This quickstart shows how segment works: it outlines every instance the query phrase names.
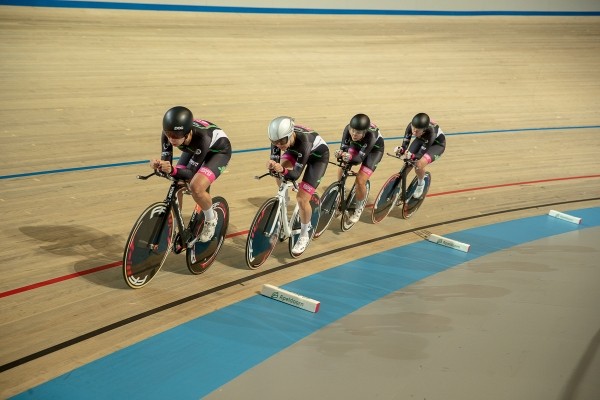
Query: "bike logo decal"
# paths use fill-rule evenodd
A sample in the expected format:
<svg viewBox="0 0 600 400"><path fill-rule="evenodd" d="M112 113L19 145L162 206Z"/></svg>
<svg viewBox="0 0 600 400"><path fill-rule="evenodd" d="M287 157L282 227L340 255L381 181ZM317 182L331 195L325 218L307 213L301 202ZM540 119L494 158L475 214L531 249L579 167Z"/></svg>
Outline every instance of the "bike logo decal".
<svg viewBox="0 0 600 400"><path fill-rule="evenodd" d="M159 217L165 214L166 210L166 206L164 205L157 205L157 206L153 208L150 212L150 218ZM173 194L171 193L169 193L169 196Z"/></svg>
<svg viewBox="0 0 600 400"><path fill-rule="evenodd" d="M130 276L129 275L128 280L132 285L136 286L140 286L144 285L144 284L148 278L148 275L147 275L142 278L139 278L134 276Z"/></svg>

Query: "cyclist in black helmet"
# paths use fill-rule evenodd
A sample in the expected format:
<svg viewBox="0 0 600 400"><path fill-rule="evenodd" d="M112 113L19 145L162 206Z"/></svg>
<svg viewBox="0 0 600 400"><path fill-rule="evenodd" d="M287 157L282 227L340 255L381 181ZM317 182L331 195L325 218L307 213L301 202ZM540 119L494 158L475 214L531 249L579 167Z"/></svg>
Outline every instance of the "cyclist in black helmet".
<svg viewBox="0 0 600 400"><path fill-rule="evenodd" d="M362 164L357 175L355 180L356 186L356 196L357 206L353 215L350 216L350 222L355 223L358 221L367 201L366 196L366 183L377 167L383 156L384 152L384 139L376 125L370 121L370 118L364 114L356 114L350 121L343 131L340 147L334 154L336 158L354 165ZM338 172L338 180L341 176L341 168Z"/></svg>
<svg viewBox="0 0 600 400"><path fill-rule="evenodd" d="M418 184L413 195L414 199L422 196L425 184L424 179L427 165L440 158L445 150L446 141L445 136L442 130L436 122L431 120L429 116L425 113L418 113L413 118L411 122L406 128L402 144L394 149L395 153L400 156L405 154L413 160L419 160L416 164L415 172L418 178ZM412 135L416 138L409 147Z"/></svg>
<svg viewBox="0 0 600 400"><path fill-rule="evenodd" d="M220 175L225 169L231 157L232 151L230 142L225 132L213 123L199 119L194 119L191 111L185 107L177 106L168 110L163 117L163 130L161 136L162 151L160 160L151 160L150 166L154 169L170 175L178 179L190 182L191 194L193 198L205 215L205 223L198 240L205 243L213 238L218 217L212 208L212 197L207 191L209 187ZM182 154L176 165L172 164L174 146L181 150Z"/></svg>

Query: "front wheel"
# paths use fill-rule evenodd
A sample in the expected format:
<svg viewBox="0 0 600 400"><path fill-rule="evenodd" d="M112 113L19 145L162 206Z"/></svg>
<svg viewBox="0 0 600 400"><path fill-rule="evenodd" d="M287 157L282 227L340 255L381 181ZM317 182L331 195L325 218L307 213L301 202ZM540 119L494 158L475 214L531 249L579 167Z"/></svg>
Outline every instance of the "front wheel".
<svg viewBox="0 0 600 400"><path fill-rule="evenodd" d="M321 206L320 213L321 213L317 227L313 238L316 239L322 235L328 227L340 206L341 200L340 184L338 182L334 182L326 189L321 198Z"/></svg>
<svg viewBox="0 0 600 400"><path fill-rule="evenodd" d="M261 266L268 258L279 240L279 235L282 222L278 214L279 208L278 198L269 198L261 207L255 216L248 233L245 252L247 266L251 269L255 269Z"/></svg>
<svg viewBox="0 0 600 400"><path fill-rule="evenodd" d="M397 200L401 191L401 183L402 179L400 174L394 174L384 183L377 196L373 205L372 218L373 223L376 224L380 222L389 215Z"/></svg>
<svg viewBox="0 0 600 400"><path fill-rule="evenodd" d="M227 231L229 219L229 209L228 204L223 197L214 197L212 207L217 216L218 221L213 238L207 242L196 241L192 247L187 249L186 256L186 260L189 271L194 274L200 274L204 272L211 266L223 244ZM197 223L193 224L195 226L193 234L197 238L201 233L204 226L204 214L200 212L197 216Z"/></svg>
<svg viewBox="0 0 600 400"><path fill-rule="evenodd" d="M150 282L163 265L170 251L174 233L173 224L174 220L169 208L163 201L151 205L146 209L142 213L134 225L125 246L122 265L124 279L128 286L135 289L143 287Z"/></svg>

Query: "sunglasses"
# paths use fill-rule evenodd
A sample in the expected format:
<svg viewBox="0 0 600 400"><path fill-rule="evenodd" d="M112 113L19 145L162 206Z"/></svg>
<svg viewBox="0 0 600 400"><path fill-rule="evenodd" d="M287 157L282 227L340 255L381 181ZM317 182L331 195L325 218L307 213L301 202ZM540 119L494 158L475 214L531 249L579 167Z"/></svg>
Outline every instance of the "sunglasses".
<svg viewBox="0 0 600 400"><path fill-rule="evenodd" d="M271 143L274 145L283 145L287 144L289 140L289 136L275 141L271 140Z"/></svg>

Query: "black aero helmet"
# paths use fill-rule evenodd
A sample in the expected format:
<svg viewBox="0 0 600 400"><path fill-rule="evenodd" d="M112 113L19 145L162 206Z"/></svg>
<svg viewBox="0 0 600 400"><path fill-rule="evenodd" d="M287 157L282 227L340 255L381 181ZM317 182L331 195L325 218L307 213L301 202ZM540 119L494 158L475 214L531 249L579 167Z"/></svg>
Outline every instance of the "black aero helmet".
<svg viewBox="0 0 600 400"><path fill-rule="evenodd" d="M357 114L351 119L350 123L350 127L354 129L362 131L363 130L367 130L370 126L370 120L368 116L364 114Z"/></svg>
<svg viewBox="0 0 600 400"><path fill-rule="evenodd" d="M417 113L413 118L411 124L414 128L419 129L424 129L428 127L430 123L430 119L428 115L425 113Z"/></svg>
<svg viewBox="0 0 600 400"><path fill-rule="evenodd" d="M193 116L191 111L185 107L181 106L177 106L168 110L165 114L163 118L163 131L168 132L175 135L180 134L178 135L182 137L186 135L191 130L192 126Z"/></svg>

